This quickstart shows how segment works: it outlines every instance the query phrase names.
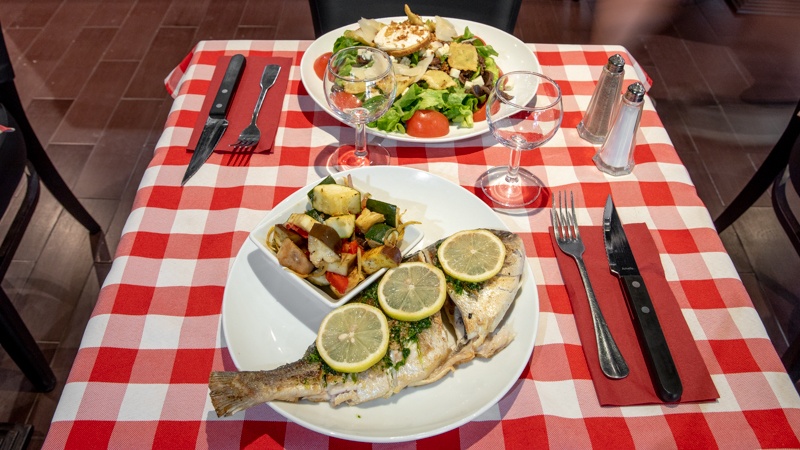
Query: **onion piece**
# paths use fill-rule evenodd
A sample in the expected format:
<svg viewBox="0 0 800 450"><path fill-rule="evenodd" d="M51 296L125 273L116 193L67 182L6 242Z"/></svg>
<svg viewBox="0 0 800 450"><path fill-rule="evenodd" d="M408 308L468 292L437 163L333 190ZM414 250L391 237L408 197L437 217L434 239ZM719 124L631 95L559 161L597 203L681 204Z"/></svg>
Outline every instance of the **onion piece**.
<svg viewBox="0 0 800 450"><path fill-rule="evenodd" d="M424 75L433 59L433 55L429 54L424 59L420 60L416 66L412 67L399 63L393 64L395 74L414 78L414 82L418 81Z"/></svg>

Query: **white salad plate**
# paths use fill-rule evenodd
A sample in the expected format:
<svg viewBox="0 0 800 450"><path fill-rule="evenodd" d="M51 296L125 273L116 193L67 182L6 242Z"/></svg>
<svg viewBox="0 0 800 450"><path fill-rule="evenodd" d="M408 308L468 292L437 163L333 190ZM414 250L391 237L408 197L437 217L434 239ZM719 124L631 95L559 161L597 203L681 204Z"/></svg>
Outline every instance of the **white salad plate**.
<svg viewBox="0 0 800 450"><path fill-rule="evenodd" d="M498 66L503 73L522 70L540 72L542 68L532 50L516 37L496 28L476 22L452 18L448 18L458 32L463 32L464 28L469 27L470 32L479 37L496 50L499 55L494 57ZM323 83L314 70L314 62L319 56L332 51L334 43L347 29L354 30L358 28L358 23L330 31L314 41L303 55L300 67L302 81L312 99L323 109L338 120L343 121L329 108L324 92ZM487 121L474 123L473 128L461 128L451 125L449 134L443 137L431 138L419 138L395 132L387 132L367 127L367 133L400 141L416 143L427 143L450 142L477 136L489 131ZM408 19L404 16L375 19L386 24L392 21L398 22Z"/></svg>
<svg viewBox="0 0 800 450"><path fill-rule="evenodd" d="M512 388L527 365L533 350L539 319L539 299L532 271L526 263L519 293L502 324L512 327L516 337L508 347L490 359L477 359L461 366L454 372L427 386L407 388L394 396L355 406L332 407L329 403L297 402L270 402L270 406L284 417L307 428L333 437L366 442L401 442L440 434L474 419L491 408ZM282 273L252 241L246 240L233 263L223 297L222 324L224 339L234 363L239 370L269 370L299 359L314 341L320 323L331 308L306 298L299 284L284 283ZM365 191L388 192L397 205L403 205L408 215L420 218L424 238L419 249L460 230L484 227L507 230L507 226L488 206L474 195L456 184L427 172L403 167L381 166L355 169L340 174L352 176L354 185ZM501 411L490 413L495 420Z"/></svg>
<svg viewBox="0 0 800 450"><path fill-rule="evenodd" d="M292 213L304 213L312 208L307 193L320 183L317 181L297 191L288 197L263 218L259 225L249 234L249 238L267 257L282 274L283 282L298 285L303 292L304 297L309 297L330 308L335 308L346 303L370 284L382 276L386 269L382 269L372 274L345 295L339 298L335 298L317 286L287 270L282 269L275 253L266 246L267 237L270 230L274 225L286 222ZM399 248L404 257L422 240L423 235L421 229L415 225L410 225L405 228L404 236ZM353 187L363 194L369 192L372 198L396 205L401 212L408 209L394 201L392 192L388 192L355 183ZM421 220L412 214L404 214L404 222ZM345 177L338 175L334 178L338 181Z"/></svg>

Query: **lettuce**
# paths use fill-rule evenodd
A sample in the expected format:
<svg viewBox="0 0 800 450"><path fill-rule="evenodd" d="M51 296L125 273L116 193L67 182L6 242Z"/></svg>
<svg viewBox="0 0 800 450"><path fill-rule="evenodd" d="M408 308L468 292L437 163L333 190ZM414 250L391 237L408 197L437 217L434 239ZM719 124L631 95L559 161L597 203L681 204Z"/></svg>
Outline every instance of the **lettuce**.
<svg viewBox="0 0 800 450"><path fill-rule="evenodd" d="M333 52L334 54L343 49L349 47L358 46L362 46L362 43L354 39L342 36L335 41L333 48Z"/></svg>
<svg viewBox="0 0 800 450"><path fill-rule="evenodd" d="M474 126L472 111L477 108L479 100L472 94L450 90L441 90L427 89L415 84L410 86L403 95L396 99L393 105L381 118L369 124L369 126L388 132L405 132L404 122L410 119L417 110L435 110L441 112L453 123L465 128L470 128Z"/></svg>

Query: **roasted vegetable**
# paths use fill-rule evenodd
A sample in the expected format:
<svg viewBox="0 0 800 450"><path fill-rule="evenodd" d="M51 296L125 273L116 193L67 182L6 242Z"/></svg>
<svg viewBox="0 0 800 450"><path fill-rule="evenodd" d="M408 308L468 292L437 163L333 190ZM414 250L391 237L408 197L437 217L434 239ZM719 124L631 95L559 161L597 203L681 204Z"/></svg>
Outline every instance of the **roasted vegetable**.
<svg viewBox="0 0 800 450"><path fill-rule="evenodd" d="M316 223L309 232L308 247L310 254L310 260L315 266L320 267L323 261L327 263L337 262L340 258L336 251L339 245L340 239L337 232L332 228L324 224Z"/></svg>
<svg viewBox="0 0 800 450"><path fill-rule="evenodd" d="M357 254L342 253L339 261L326 264L326 271L336 273L340 275L347 276L355 264L357 258Z"/></svg>
<svg viewBox="0 0 800 450"><path fill-rule="evenodd" d="M387 224L393 228L397 228L400 223L400 218L397 210L397 206L392 204L370 198L366 203L366 207L370 210L379 213L383 215Z"/></svg>
<svg viewBox="0 0 800 450"><path fill-rule="evenodd" d="M307 276L305 279L318 286L324 287L330 285L325 275L326 273L325 268L321 268L317 269Z"/></svg>
<svg viewBox="0 0 800 450"><path fill-rule="evenodd" d="M379 223L370 228L365 235L369 246L373 248L381 245L388 244L392 245L396 244L399 233L396 229L389 226L385 223Z"/></svg>
<svg viewBox="0 0 800 450"><path fill-rule="evenodd" d="M374 273L383 268L390 268L397 267L400 263L402 259L402 255L400 251L397 247L383 245L372 249L363 254L362 259L362 268L365 273L369 275Z"/></svg>
<svg viewBox="0 0 800 450"><path fill-rule="evenodd" d="M289 223L296 225L307 232L310 232L314 225L320 223L312 217L302 213L292 213L287 221Z"/></svg>
<svg viewBox="0 0 800 450"><path fill-rule="evenodd" d="M349 238L352 236L355 230L355 223L356 219L354 214L346 214L339 216L332 216L325 220L324 224L336 230L340 238L344 239Z"/></svg>
<svg viewBox="0 0 800 450"><path fill-rule="evenodd" d="M361 210L361 193L357 190L346 186L335 184L317 185L312 191L312 207L318 211L331 216L335 216L347 214L358 214Z"/></svg>
<svg viewBox="0 0 800 450"><path fill-rule="evenodd" d="M276 255L278 260L281 265L290 269L300 274L305 275L311 273L315 268L309 259L305 254L290 238L286 238L282 242L279 250Z"/></svg>
<svg viewBox="0 0 800 450"><path fill-rule="evenodd" d="M282 243L286 239L290 239L294 244L299 245L304 245L306 239L298 233L290 229L284 224L278 224L274 226L273 232L275 233L275 242Z"/></svg>
<svg viewBox="0 0 800 450"><path fill-rule="evenodd" d="M327 219L326 215L321 213L318 211L314 209L310 209L305 212L305 214L311 217L317 221L322 223L323 222Z"/></svg>
<svg viewBox="0 0 800 450"><path fill-rule="evenodd" d="M371 228L376 224L380 223L385 222L385 218L382 214L372 211L368 208L364 208L358 217L355 222L356 226L361 233L364 234Z"/></svg>

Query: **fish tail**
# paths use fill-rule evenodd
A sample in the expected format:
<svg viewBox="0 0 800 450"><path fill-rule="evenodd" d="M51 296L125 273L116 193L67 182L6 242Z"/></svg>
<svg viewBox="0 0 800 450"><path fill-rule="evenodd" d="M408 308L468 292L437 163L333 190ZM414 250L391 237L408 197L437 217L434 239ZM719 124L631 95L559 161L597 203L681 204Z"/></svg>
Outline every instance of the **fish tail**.
<svg viewBox="0 0 800 450"><path fill-rule="evenodd" d="M209 379L210 398L218 417L225 417L259 404L263 402L257 394L242 377L247 376L248 372L211 372Z"/></svg>

